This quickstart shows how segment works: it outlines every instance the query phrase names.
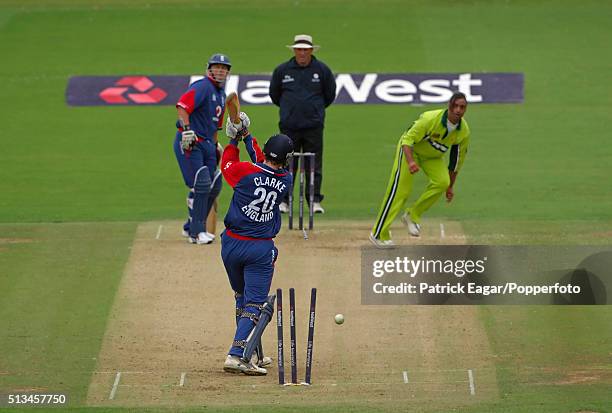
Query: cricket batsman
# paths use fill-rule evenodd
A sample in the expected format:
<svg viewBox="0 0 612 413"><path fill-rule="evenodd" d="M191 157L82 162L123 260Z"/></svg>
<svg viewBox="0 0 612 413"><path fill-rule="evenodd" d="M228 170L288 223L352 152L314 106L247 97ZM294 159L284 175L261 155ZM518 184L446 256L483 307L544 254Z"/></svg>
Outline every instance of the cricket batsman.
<svg viewBox="0 0 612 413"><path fill-rule="evenodd" d="M445 193L447 202L452 202L454 195L453 186L465 159L470 138L470 129L464 117L467 107L467 101L464 93L456 92L451 97L447 109L442 109L424 112L400 138L397 148L390 179L376 222L369 237L371 242L378 248L391 248L395 245L391 238L390 226L398 214L405 206L407 200L411 193L415 174L422 170L429 179L425 192L403 213L402 220L407 227L410 235L416 237L420 236L422 215ZM449 152L448 167L445 163L443 156Z"/></svg>
<svg viewBox="0 0 612 413"><path fill-rule="evenodd" d="M202 79L192 83L176 104L177 113L176 132L173 146L176 158L185 184L189 190L187 200L189 217L183 226L183 234L190 243L200 245L213 243L215 235L207 231L206 220L221 189L222 180L217 165L220 152L218 146L217 131L222 129L226 96L224 87L231 68L231 63L227 55L216 53L208 60L206 76Z"/></svg>
<svg viewBox="0 0 612 413"><path fill-rule="evenodd" d="M223 367L225 372L259 376L268 374L265 366L272 364L271 358L262 356L261 338L265 328L272 318L275 297L269 294L278 252L273 240L281 228L279 205L291 187L292 177L285 168L293 152L293 143L288 136L281 134L270 137L261 151L256 140L248 131L250 121L243 111L240 115L241 123L238 129L228 117L226 131L230 141L223 153L221 168L223 176L234 192L224 222L226 228L221 237L221 255L236 302L236 332ZM252 162L240 162L238 143L242 139Z"/></svg>

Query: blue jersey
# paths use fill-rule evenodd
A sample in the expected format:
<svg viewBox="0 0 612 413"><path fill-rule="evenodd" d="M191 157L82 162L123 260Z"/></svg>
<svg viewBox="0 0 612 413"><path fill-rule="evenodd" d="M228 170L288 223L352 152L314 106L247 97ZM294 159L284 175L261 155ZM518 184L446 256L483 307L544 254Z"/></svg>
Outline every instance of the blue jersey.
<svg viewBox="0 0 612 413"><path fill-rule="evenodd" d="M249 154L255 157L256 163L246 162L240 162L239 155L239 150L235 143L230 143L224 150L222 159L221 168L224 177L230 186L235 190L224 220L227 234L239 237L262 239L270 239L275 237L281 228L281 221L279 205L289 191L292 180L291 176L285 169L275 170L263 163L263 155L256 141L249 135L245 140Z"/></svg>
<svg viewBox="0 0 612 413"><path fill-rule="evenodd" d="M208 76L191 84L186 92L181 97L177 103L176 106L184 109L189 115L190 127L200 139L210 139L212 140L217 131L222 128L226 95L224 89L218 87ZM180 131L180 126L177 121L177 127Z"/></svg>

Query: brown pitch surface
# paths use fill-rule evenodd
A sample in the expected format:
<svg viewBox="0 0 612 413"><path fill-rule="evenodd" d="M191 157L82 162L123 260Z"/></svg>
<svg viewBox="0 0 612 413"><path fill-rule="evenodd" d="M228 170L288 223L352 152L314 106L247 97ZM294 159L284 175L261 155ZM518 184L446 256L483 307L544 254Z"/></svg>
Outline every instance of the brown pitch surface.
<svg viewBox="0 0 612 413"><path fill-rule="evenodd" d="M279 387L276 365L263 377L234 376L223 372L222 365L234 333L234 302L220 256L220 242L207 246L188 245L180 235L180 222L142 223L137 232L130 258L117 294L96 368L90 384L87 401L89 405L106 406L353 405L393 409L412 404L446 407L462 405L496 399L498 392L492 353L476 307L450 306L361 306L360 246L368 246L369 222L322 221L305 241L300 231L282 231L276 241L279 253L272 289L284 288L284 305L288 308L288 288L296 288L296 315L299 376L303 380L310 288L317 287L318 291L312 387ZM440 221L425 221L423 236L415 242L423 244L460 244L466 241L457 222L444 222L445 236L440 238ZM276 325L274 321L265 332L264 347L276 362ZM394 230L395 240L401 244L414 243L399 224ZM290 379L287 323L285 329L285 379ZM467 369L474 370L475 395L470 394ZM339 327L332 319L337 312L345 315L345 323ZM110 394L118 371L122 378L111 401Z"/></svg>

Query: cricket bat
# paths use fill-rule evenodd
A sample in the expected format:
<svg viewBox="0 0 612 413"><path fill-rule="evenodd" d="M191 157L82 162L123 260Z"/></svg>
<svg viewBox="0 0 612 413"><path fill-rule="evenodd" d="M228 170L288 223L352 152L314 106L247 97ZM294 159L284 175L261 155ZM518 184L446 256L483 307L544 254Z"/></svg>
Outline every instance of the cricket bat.
<svg viewBox="0 0 612 413"><path fill-rule="evenodd" d="M240 117L240 104L238 96L235 92L231 92L226 99L226 106L229 116L230 120L235 124L239 124L241 122Z"/></svg>
<svg viewBox="0 0 612 413"><path fill-rule="evenodd" d="M207 232L214 234L216 234L217 214L218 210L218 206L217 199L215 199L215 200L207 218L206 224L206 228Z"/></svg>

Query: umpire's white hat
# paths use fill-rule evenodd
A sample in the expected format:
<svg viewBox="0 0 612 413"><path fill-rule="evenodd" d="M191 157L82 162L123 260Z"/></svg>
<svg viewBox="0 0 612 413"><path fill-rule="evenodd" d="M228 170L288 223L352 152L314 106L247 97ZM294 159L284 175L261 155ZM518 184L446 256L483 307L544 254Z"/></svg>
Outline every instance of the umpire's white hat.
<svg viewBox="0 0 612 413"><path fill-rule="evenodd" d="M294 43L291 45L287 45L288 48L311 48L315 50L313 51L317 51L320 47L319 45L314 45L313 43L312 36L305 34L299 34L294 37Z"/></svg>

